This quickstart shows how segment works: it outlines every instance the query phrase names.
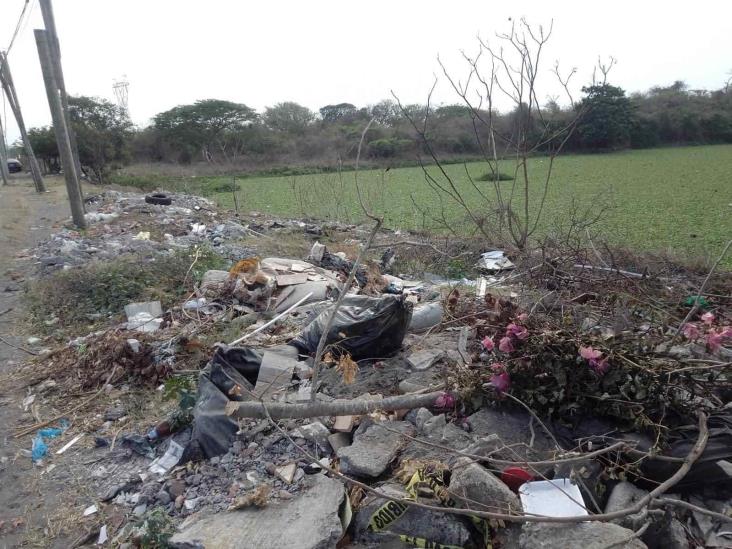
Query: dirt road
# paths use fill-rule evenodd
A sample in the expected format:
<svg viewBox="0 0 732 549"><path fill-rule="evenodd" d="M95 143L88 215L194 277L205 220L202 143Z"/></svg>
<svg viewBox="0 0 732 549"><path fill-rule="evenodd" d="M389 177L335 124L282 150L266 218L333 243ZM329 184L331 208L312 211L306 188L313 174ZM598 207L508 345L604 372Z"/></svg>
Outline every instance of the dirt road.
<svg viewBox="0 0 732 549"><path fill-rule="evenodd" d="M23 396L23 388L14 383L10 374L17 365L28 358L28 354L11 346L25 346L25 341L30 334L24 333L24 316L21 300L24 281L30 262L17 259L18 253L45 238L63 223L70 215L63 182L59 177L47 178L48 193L36 194L29 178L14 178L9 186L0 186L0 335L6 342L0 341L0 411L0 549L22 546L45 547L43 529L48 526L48 519L56 501L55 494L41 494L35 489L38 470L34 470L31 459L20 454L21 449L30 449L30 436L15 440L11 433L23 411L17 404Z"/></svg>

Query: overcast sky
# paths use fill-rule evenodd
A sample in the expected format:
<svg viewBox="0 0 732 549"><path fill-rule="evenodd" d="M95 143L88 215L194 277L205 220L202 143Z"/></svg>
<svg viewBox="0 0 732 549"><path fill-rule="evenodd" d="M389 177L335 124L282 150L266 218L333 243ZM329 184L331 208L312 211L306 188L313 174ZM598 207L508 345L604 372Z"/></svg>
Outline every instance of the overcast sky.
<svg viewBox="0 0 732 549"><path fill-rule="evenodd" d="M241 102L260 110L279 101L293 100L314 109L330 103L348 102L361 106L389 97L392 88L404 102L423 102L438 70L437 55L458 75L464 68L459 51L476 52L477 34L488 39L510 28L509 18L527 17L531 23L548 25L554 19L554 32L546 53L540 97L559 94L548 71L558 58L565 67L577 66L576 90L589 80L598 55L613 56L619 61L611 74L611 82L631 92L684 79L692 88L720 88L732 70L732 5L729 0L688 2L641 0L600 3L572 1L373 0L358 2L328 0L247 2L226 0L53 0L62 53L62 61L68 92L114 99L112 82L125 76L129 83L129 110L134 123L145 125L155 113L199 99L218 98ZM32 30L43 26L37 0L31 0L32 9L8 57L28 127L51 123ZM0 49L6 49L25 0L0 0ZM436 102L456 102L443 81L435 92ZM7 134L11 143L18 135L8 108Z"/></svg>

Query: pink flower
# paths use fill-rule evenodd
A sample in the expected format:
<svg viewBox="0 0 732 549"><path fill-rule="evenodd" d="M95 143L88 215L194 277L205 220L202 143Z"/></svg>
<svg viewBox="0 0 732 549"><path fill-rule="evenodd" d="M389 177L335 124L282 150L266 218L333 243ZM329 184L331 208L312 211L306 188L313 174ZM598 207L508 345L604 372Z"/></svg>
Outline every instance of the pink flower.
<svg viewBox="0 0 732 549"><path fill-rule="evenodd" d="M701 320L702 320L704 324L711 326L715 319L715 317L712 313L708 312L705 313L701 315Z"/></svg>
<svg viewBox="0 0 732 549"><path fill-rule="evenodd" d="M714 352L720 349L723 343L728 340L732 340L732 327L725 327L715 330L711 330L706 337L706 343L710 352Z"/></svg>
<svg viewBox="0 0 732 549"><path fill-rule="evenodd" d="M492 364L491 364L490 368L493 370L498 372L505 371L505 365L501 362L496 362Z"/></svg>
<svg viewBox="0 0 732 549"><path fill-rule="evenodd" d="M589 364L592 369L599 375L603 375L609 368L608 359L603 357L601 360L594 359L594 358L589 360Z"/></svg>
<svg viewBox="0 0 732 549"><path fill-rule="evenodd" d="M686 323L683 328L683 332L685 337L690 340L696 340L699 336L699 329L697 325L692 323Z"/></svg>
<svg viewBox="0 0 732 549"><path fill-rule="evenodd" d="M517 319L522 322L523 322L528 318L528 314L527 313L523 313L519 315L518 315Z"/></svg>
<svg viewBox="0 0 732 549"><path fill-rule="evenodd" d="M580 347L579 352L581 357L587 360L599 359L603 352L594 349L591 347Z"/></svg>
<svg viewBox="0 0 732 549"><path fill-rule="evenodd" d="M511 381L509 373L504 371L504 372L498 374L494 374L491 378L490 383L495 389L498 394L501 394L509 390L511 385Z"/></svg>
<svg viewBox="0 0 732 549"><path fill-rule="evenodd" d="M500 339L499 346L499 351L506 353L510 353L515 350L513 344L511 337L506 336Z"/></svg>
<svg viewBox="0 0 732 549"><path fill-rule="evenodd" d="M512 323L507 326L506 331L506 336L513 336L520 340L526 339L528 336L528 332L526 328L513 323Z"/></svg>
<svg viewBox="0 0 732 549"><path fill-rule="evenodd" d="M493 339L488 336L486 336L481 342L485 350L489 352L494 350L495 345Z"/></svg>
<svg viewBox="0 0 732 549"><path fill-rule="evenodd" d="M455 398L451 394L447 393L443 393L436 398L434 405L436 408L443 409L452 409L455 404Z"/></svg>

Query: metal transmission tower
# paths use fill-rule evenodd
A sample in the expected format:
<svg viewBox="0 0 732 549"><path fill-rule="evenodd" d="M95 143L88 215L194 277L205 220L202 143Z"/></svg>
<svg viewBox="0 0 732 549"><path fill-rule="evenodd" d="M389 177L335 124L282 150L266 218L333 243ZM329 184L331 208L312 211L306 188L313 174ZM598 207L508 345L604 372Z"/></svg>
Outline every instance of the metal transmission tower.
<svg viewBox="0 0 732 549"><path fill-rule="evenodd" d="M122 80L115 80L113 86L114 93L119 107L122 108L129 118L128 103L128 91L129 83L126 78L126 75L122 75Z"/></svg>

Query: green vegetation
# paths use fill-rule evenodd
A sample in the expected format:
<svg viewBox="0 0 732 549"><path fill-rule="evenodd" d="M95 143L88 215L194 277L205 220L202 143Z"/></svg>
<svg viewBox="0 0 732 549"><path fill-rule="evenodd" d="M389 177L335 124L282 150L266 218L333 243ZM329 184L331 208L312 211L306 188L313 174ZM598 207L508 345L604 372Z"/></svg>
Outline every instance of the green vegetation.
<svg viewBox="0 0 732 549"><path fill-rule="evenodd" d="M42 278L32 283L27 290L28 305L31 321L38 330L45 332L53 329L44 324L45 320L55 317L59 319L59 325L71 331L78 326L88 326L101 317L121 314L125 305L131 302L154 300L160 300L164 308L177 304L200 278L206 270L224 267L226 261L208 248L203 248L193 269L189 272L196 251L181 252L143 262L136 256L123 257L110 261L91 263L82 267L59 271L50 276Z"/></svg>
<svg viewBox="0 0 732 549"><path fill-rule="evenodd" d="M553 180L547 199L546 215L543 220L543 232L565 218L573 201L592 212L608 207L599 226L601 238L612 244L631 246L640 251L669 251L695 255L716 254L732 233L732 145L719 145L631 151L608 154L560 156L555 162ZM272 214L355 221L361 218L351 173L336 173L286 177L254 177L236 180L240 187L239 202L243 211L257 210ZM417 208L431 211L433 218L442 206L455 228L467 231L469 227L464 214L455 203L437 197L425 182L422 169L414 168L362 171L359 178L376 209L385 212L388 226L419 230L435 228L435 223ZM197 191L214 198L222 206L233 207L232 192L214 193L210 191L232 179L225 177L199 178L180 181L157 179L155 185L171 190L181 190L194 184ZM464 165L445 166L474 204L480 204L478 194L468 182ZM529 169L539 176L546 170L546 159L539 157L530 162ZM466 165L474 179L486 173L486 164L476 162ZM491 182L476 183L490 197L493 190ZM511 189L512 182L503 182L500 188Z"/></svg>

